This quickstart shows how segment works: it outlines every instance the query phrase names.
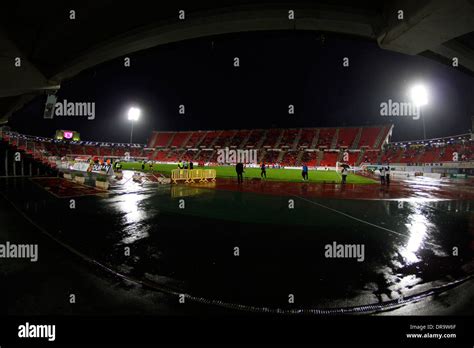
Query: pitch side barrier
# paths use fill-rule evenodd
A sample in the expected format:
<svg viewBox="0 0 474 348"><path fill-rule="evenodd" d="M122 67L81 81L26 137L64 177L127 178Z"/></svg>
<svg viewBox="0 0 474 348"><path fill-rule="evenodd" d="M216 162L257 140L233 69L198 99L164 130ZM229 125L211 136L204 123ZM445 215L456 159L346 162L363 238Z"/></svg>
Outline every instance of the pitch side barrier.
<svg viewBox="0 0 474 348"><path fill-rule="evenodd" d="M201 182L207 182L209 181L214 182L216 178L216 169L174 169L171 173L171 178L172 182L176 184L179 181L183 181L186 183L195 183L196 181Z"/></svg>

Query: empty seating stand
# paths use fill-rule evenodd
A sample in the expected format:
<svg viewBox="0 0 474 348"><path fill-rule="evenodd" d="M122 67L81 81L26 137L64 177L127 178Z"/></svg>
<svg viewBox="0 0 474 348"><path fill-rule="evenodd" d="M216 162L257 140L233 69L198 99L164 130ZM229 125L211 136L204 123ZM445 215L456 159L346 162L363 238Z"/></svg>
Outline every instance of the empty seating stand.
<svg viewBox="0 0 474 348"><path fill-rule="evenodd" d="M317 146L318 147L330 148L332 143L332 141L336 132L336 128L322 128L319 133L319 136Z"/></svg>
<svg viewBox="0 0 474 348"><path fill-rule="evenodd" d="M148 146L151 148L158 147L166 147L171 139L175 133L176 132L153 132L152 135L151 140Z"/></svg>
<svg viewBox="0 0 474 348"><path fill-rule="evenodd" d="M359 133L359 128L339 128L339 131L337 141L337 148L350 148L354 141L355 141L358 131Z"/></svg>
<svg viewBox="0 0 474 348"><path fill-rule="evenodd" d="M388 143L389 126L368 127L276 129L168 132L153 132L148 145L155 145L145 150L145 145L89 142L84 141L74 142L19 134L12 132L2 132L2 141L37 160L46 161L48 157L81 156L112 158L122 158L128 156L138 159L150 159L160 162L175 162L181 159L200 163L217 161L216 150L225 146L244 149L253 148L258 150L258 159L262 159L268 164L279 164L283 166L299 166L305 163L309 166L334 167L337 161L342 159L342 151L348 151L349 157L347 162L351 165L363 164L396 163L407 165L416 165L436 163L474 160L474 145L469 135L412 142Z"/></svg>
<svg viewBox="0 0 474 348"><path fill-rule="evenodd" d="M377 138L382 131L383 133L383 127L364 127L362 130L361 138L359 142L359 148L364 147L375 148Z"/></svg>

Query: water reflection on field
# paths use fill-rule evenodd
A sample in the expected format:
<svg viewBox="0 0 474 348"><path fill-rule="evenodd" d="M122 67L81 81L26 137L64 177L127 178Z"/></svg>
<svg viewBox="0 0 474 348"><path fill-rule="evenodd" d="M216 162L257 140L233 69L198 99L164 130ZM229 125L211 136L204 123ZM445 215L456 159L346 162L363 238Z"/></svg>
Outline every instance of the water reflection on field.
<svg viewBox="0 0 474 348"><path fill-rule="evenodd" d="M263 195L253 192L214 190L211 184L175 186L137 183L124 177L122 182L115 182L108 195L76 197L76 209L70 209L68 199L57 199L27 179L1 183L1 190L38 224L80 251L128 275L167 282L182 291L209 298L238 303L288 307L288 294L294 294L299 306L337 307L364 304L393 299L464 276L473 260L474 228L473 202L464 200L383 200L350 200L306 198L284 195ZM365 255L363 263L351 258L325 258L325 246L334 243L364 245ZM123 251L130 247L130 255Z"/></svg>

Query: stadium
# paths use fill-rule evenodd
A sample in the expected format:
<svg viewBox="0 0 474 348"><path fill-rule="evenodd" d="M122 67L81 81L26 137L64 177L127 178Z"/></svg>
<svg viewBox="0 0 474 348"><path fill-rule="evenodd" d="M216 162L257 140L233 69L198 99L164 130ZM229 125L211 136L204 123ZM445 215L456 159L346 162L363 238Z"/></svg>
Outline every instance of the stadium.
<svg viewBox="0 0 474 348"><path fill-rule="evenodd" d="M101 3L87 17L88 30L62 23L39 31L40 41L32 29L50 14L34 8L16 24L6 18L3 40L10 56L31 49L25 58L26 72L3 65L7 83L0 82L0 278L9 288L8 317L50 316L54 318L90 316L127 317L130 322L141 316L180 317L257 317L264 316L318 318L332 316L408 317L419 316L470 316L474 308L474 153L473 56L464 55L460 67L451 65L451 56L465 54L456 44L472 45L472 20L453 34L448 51L436 33L439 11L420 3L408 12L413 31L407 31L387 19L388 8L368 1L357 5L335 0L335 4L301 4L295 14L304 13L298 28L286 27L279 18L283 5L261 6L232 4L215 12L190 5L191 23L176 24L169 19L176 9L170 5L162 10L159 25L142 9L117 9L117 18L106 37L83 34L103 28L102 16L109 6ZM474 13L473 5L465 1L457 11ZM16 36L15 27L34 21ZM365 22L376 14L385 31L377 23Z"/></svg>
<svg viewBox="0 0 474 348"><path fill-rule="evenodd" d="M267 262L280 262L283 254L291 254L292 265L300 270L316 245L326 245L331 239L352 240L343 227L349 223L352 231L365 231L357 240L363 244L382 243L371 261L393 269L380 285L380 275L368 273L355 289L353 278L335 279L319 268L304 265L305 276L324 278L310 290L287 269L283 276L299 295L297 310L320 312L343 311L347 312L387 310L418 300L427 290L448 288L471 278L469 258L450 259L451 245L460 245L462 254L471 255L472 251L472 218L470 203L473 197L474 146L471 134L408 142L389 142L394 125L370 127L232 130L181 132L152 132L148 144L103 143L27 136L10 131L2 131L2 176L17 179L2 182L3 195L38 225L48 231L86 231L89 219L72 227L63 226L68 219L75 220L67 204L62 209L56 205L73 197L78 207L84 199L88 207L81 208L81 214L98 214L105 223L125 231L110 244L94 235L86 237L91 244L100 243L102 249L88 248L76 250L133 280L138 275L121 270L143 267L148 273L150 265L130 264L121 258L119 246L131 244L144 255L164 252L149 244L148 236L160 220L142 225L144 219L157 219L147 206L151 204L165 214L184 216L191 226L197 223L206 226L204 238L218 238L220 249L211 249L194 240L206 252L203 258L192 257L200 267L194 276L182 265L170 265L169 273L178 271L186 285L169 291L181 291L192 299L215 302L226 308L296 312L292 306L281 301L285 294L267 296L275 279L265 277L259 279L246 268L242 270L232 261L233 243L245 248L253 268L257 262L259 249L268 234L279 233L291 247L276 245L278 252L265 256L270 258L262 267L273 268ZM267 179L261 179L259 165L246 167L244 186L237 185L234 165L217 162L217 152L221 147L257 149L259 163L267 163ZM171 177L173 171L196 171L200 168L213 168L216 172L216 180L179 181L175 184L163 183L157 179ZM309 230L315 228L322 233L304 248L309 254L297 256L302 247L287 228L295 225ZM121 175L100 167L85 174L76 168L77 163L122 163ZM376 168L391 165L392 183L381 187ZM242 235L228 224L237 224L265 231L262 235ZM424 281L426 269L420 271L419 266L434 263L441 267ZM340 163L348 163L350 170L346 185L341 185ZM106 190L95 185L98 175L105 175L109 184ZM224 224L227 237L221 237L209 224ZM301 182L301 167L305 162L309 168L309 181ZM61 234L61 241L75 246L74 233ZM70 217L57 219L45 209L45 200L56 207L53 214ZM193 169L176 169L180 161L197 163ZM392 255L384 254L389 245L400 258L394 268ZM310 294L323 284L324 302ZM358 274L357 266L344 263L330 269L353 267L354 274ZM127 223L112 220L117 208ZM341 307L341 297L349 288L353 297L350 301L345 297ZM294 211L284 208L289 202L300 206ZM130 180L135 172L144 172L140 180ZM169 232L167 243L177 243L176 237ZM147 280L157 289L164 285L155 280ZM241 286L258 280L258 288ZM223 264L216 269L209 263L211 259ZM201 286L195 277L206 277L206 284ZM179 205L185 203L190 207L180 212ZM107 248L107 257L102 259L103 247ZM25 195L18 196L19 184ZM365 288L370 280L374 289ZM19 152L21 161L14 161ZM171 258L178 258L186 249ZM231 255L222 255L226 248ZM230 275L222 270L233 269ZM193 238L185 234L179 238ZM210 282L214 290L209 294Z"/></svg>

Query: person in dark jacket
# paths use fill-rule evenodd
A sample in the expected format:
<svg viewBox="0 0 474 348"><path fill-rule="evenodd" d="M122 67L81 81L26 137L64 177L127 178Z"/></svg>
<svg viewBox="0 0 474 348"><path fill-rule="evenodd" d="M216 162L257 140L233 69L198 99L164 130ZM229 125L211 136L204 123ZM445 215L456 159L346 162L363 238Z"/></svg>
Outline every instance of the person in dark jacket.
<svg viewBox="0 0 474 348"><path fill-rule="evenodd" d="M302 173L303 181L307 181L308 179L308 168L305 162L302 167Z"/></svg>
<svg viewBox="0 0 474 348"><path fill-rule="evenodd" d="M342 180L341 184L346 184L347 174L348 176L348 170L346 166L343 166L341 172Z"/></svg>
<svg viewBox="0 0 474 348"><path fill-rule="evenodd" d="M390 166L388 166L386 167L385 178L385 182L387 186L390 184Z"/></svg>
<svg viewBox="0 0 474 348"><path fill-rule="evenodd" d="M243 183L243 177L244 169L243 164L239 162L239 163L236 164L236 170L238 181L239 184Z"/></svg>
<svg viewBox="0 0 474 348"><path fill-rule="evenodd" d="M266 180L266 166L264 162L262 162L261 167L261 178L265 178Z"/></svg>

